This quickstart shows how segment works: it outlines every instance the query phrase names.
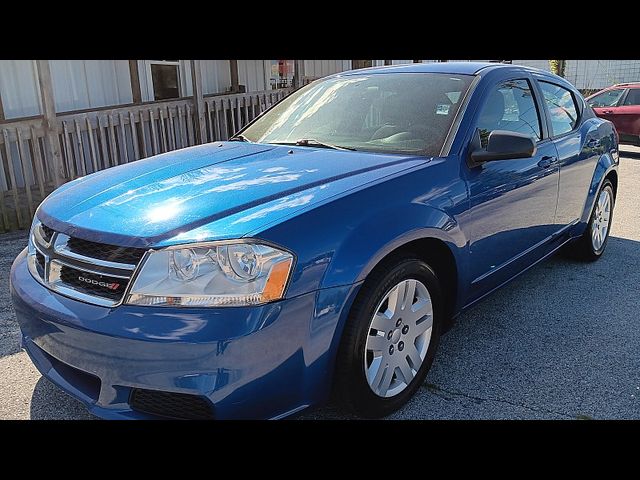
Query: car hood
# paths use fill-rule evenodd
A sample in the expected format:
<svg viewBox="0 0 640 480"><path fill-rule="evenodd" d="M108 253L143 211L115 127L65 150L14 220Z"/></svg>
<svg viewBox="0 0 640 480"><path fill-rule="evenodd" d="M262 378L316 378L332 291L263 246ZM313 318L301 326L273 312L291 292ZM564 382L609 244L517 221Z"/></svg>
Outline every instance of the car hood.
<svg viewBox="0 0 640 480"><path fill-rule="evenodd" d="M46 199L38 210L38 218L49 226L64 233L89 240L126 246L163 246L183 242L239 238L319 202L349 190L427 161L424 157L377 154L316 148L279 146L239 142L215 142L155 156L95 173L65 184Z"/></svg>

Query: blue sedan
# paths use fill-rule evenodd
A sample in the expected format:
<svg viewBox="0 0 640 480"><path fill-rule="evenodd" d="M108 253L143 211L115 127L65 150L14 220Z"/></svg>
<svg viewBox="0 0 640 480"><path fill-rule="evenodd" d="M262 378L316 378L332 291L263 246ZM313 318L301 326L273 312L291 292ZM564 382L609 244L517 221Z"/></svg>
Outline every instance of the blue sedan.
<svg viewBox="0 0 640 480"><path fill-rule="evenodd" d="M597 117L578 91L564 79L532 68L488 63L438 63L383 67L345 72L311 83L282 100L230 139L171 152L98 172L65 184L50 195L37 209L26 249L16 258L11 271L11 292L25 350L41 373L85 404L92 413L103 418L188 418L192 419L281 418L326 401L332 392L341 405L366 418L384 417L406 403L427 377L441 335L450 329L457 315L558 249L584 261L598 260L607 245L618 183L618 135L610 122Z"/></svg>

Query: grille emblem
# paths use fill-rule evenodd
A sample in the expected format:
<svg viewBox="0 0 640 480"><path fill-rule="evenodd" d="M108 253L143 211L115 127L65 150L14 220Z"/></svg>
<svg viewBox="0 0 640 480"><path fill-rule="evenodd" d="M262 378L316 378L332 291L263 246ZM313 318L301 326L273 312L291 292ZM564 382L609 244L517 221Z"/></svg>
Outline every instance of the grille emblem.
<svg viewBox="0 0 640 480"><path fill-rule="evenodd" d="M94 279L87 278L82 276L78 276L78 280L87 283L107 288L111 290L117 290L121 284L113 282L113 283L99 281Z"/></svg>

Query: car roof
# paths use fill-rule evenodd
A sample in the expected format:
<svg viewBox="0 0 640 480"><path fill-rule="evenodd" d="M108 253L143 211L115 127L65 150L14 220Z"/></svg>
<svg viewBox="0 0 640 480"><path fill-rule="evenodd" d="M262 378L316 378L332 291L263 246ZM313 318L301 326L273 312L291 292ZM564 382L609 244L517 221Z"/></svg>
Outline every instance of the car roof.
<svg viewBox="0 0 640 480"><path fill-rule="evenodd" d="M633 89L640 88L640 82L633 82L631 83L624 83L616 84L609 88L626 88Z"/></svg>
<svg viewBox="0 0 640 480"><path fill-rule="evenodd" d="M500 68L526 70L528 71L550 75L550 73L539 69L524 66L491 62L437 62L432 63L415 63L375 67L353 70L342 72L337 75L346 75L388 73L435 73L458 74L464 74L471 75L476 74L483 70Z"/></svg>
<svg viewBox="0 0 640 480"><path fill-rule="evenodd" d="M604 88L596 92L592 95L590 96L594 96L599 93L604 92L611 90L631 89L635 89L640 88L640 82L633 82L631 83L621 83L612 85Z"/></svg>

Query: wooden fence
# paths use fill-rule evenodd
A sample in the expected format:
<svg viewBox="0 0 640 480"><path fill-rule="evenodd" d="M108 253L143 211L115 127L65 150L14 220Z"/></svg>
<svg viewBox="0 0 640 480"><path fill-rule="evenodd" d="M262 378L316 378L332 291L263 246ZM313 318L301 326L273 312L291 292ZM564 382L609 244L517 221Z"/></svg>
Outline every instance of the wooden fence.
<svg viewBox="0 0 640 480"><path fill-rule="evenodd" d="M50 143L47 139L42 117L0 123L0 231L4 232L29 227L36 208L49 193L62 183L107 168L161 153L199 144L193 98L191 98L88 111L57 114L53 138L60 143L61 165L56 169ZM204 97L204 143L228 138L266 109L289 94L293 89L276 90Z"/></svg>

